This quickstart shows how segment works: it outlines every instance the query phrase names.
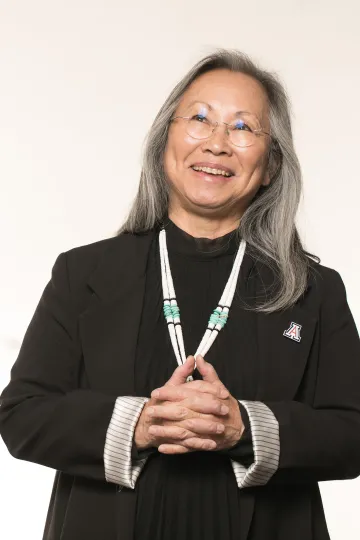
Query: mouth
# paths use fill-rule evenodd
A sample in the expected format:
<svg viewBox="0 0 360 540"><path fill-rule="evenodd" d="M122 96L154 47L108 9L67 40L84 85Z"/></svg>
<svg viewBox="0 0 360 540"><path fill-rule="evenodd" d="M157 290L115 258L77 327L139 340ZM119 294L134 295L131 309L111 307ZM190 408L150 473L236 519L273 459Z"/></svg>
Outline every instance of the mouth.
<svg viewBox="0 0 360 540"><path fill-rule="evenodd" d="M233 176L233 173L228 170L225 170L221 168L214 168L203 166L198 166L194 165L190 168L194 171L199 174L212 176L220 178L229 178Z"/></svg>

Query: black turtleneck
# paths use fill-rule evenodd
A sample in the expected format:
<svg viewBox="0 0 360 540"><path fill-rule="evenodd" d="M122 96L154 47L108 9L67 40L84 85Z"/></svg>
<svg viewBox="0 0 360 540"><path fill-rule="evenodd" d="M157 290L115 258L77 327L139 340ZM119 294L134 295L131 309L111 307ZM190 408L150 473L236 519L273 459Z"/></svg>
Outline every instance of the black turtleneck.
<svg viewBox="0 0 360 540"><path fill-rule="evenodd" d="M236 540L241 540L241 519L242 499L229 458L235 459L247 466L253 462L251 434L248 417L244 408L239 406L246 429L240 442L230 450L218 451L200 451L176 455L163 455L155 449L146 452L149 458L136 484L137 498L137 513L135 529L135 540ZM165 224L170 265L178 303L180 310L186 355L194 354L205 331L210 314L217 306L231 271L239 242L235 230L217 239L195 238L181 229L167 218ZM251 303L255 295L255 281L252 277L253 260L246 251L244 257L234 298L227 323L204 358L213 364L221 380L236 399L254 400L256 392L256 368L257 350L255 313L243 308ZM137 396L150 396L152 390L165 384L177 366L162 308L163 303L158 237L156 234L149 253L146 274L146 285L142 317L138 339L135 369L135 384ZM144 453L138 454L133 447L133 457L144 457ZM196 369L193 378L201 378Z"/></svg>

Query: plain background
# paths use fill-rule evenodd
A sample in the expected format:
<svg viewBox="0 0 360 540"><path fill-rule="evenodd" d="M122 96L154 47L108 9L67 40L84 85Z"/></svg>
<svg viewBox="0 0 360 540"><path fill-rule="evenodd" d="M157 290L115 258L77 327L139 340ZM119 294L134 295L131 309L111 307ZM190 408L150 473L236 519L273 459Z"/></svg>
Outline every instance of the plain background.
<svg viewBox="0 0 360 540"><path fill-rule="evenodd" d="M216 47L233 47L248 53L264 67L277 72L282 78L292 100L295 143L304 174L304 197L298 216L298 225L308 251L320 256L323 264L339 271L346 285L349 303L356 321L360 323L359 246L359 178L360 74L359 67L360 37L358 26L360 12L357 0L283 0L242 2L238 0L207 1L203 0L121 2L113 0L14 0L6 2L0 0L0 207L1 255L0 304L0 388L6 385L23 337L58 254L73 247L94 242L113 235L124 218L138 184L143 139L157 111L174 85L193 64ZM39 540L42 536L54 474L52 469L13 459L0 442L0 538ZM359 503L360 479L351 481L321 483L321 489L332 540L354 540L360 537Z"/></svg>

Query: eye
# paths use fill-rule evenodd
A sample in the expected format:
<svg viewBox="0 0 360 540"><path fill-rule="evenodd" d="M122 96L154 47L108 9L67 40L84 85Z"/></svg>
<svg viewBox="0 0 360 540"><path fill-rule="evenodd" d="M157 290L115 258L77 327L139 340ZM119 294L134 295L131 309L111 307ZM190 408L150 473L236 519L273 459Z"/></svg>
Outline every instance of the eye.
<svg viewBox="0 0 360 540"><path fill-rule="evenodd" d="M206 116L205 116L201 114L197 114L191 117L193 118L190 119L198 121L201 123L202 123L207 120Z"/></svg>
<svg viewBox="0 0 360 540"><path fill-rule="evenodd" d="M252 132L253 131L244 121L240 120L236 122L233 127L234 130L248 131Z"/></svg>

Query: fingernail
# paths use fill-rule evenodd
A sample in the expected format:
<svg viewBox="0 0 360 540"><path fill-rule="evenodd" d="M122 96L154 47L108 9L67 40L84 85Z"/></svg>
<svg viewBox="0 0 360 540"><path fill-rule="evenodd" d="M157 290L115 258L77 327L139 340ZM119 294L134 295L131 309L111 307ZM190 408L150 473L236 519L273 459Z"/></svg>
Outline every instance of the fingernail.
<svg viewBox="0 0 360 540"><path fill-rule="evenodd" d="M221 414L227 414L229 412L229 408L225 405L222 405L221 408Z"/></svg>
<svg viewBox="0 0 360 540"><path fill-rule="evenodd" d="M159 397L160 393L159 390L155 390L152 392L152 396L156 398Z"/></svg>
<svg viewBox="0 0 360 540"><path fill-rule="evenodd" d="M153 407L149 407L147 411L150 416L154 414L154 409Z"/></svg>
<svg viewBox="0 0 360 540"><path fill-rule="evenodd" d="M217 433L221 433L225 430L225 426L222 424L218 424L217 427Z"/></svg>
<svg viewBox="0 0 360 540"><path fill-rule="evenodd" d="M211 449L215 448L217 446L215 441L210 441L208 445L208 448Z"/></svg>
<svg viewBox="0 0 360 540"><path fill-rule="evenodd" d="M228 390L224 389L222 389L220 393L220 397L222 398L226 398L230 395L229 394Z"/></svg>

